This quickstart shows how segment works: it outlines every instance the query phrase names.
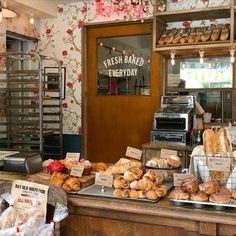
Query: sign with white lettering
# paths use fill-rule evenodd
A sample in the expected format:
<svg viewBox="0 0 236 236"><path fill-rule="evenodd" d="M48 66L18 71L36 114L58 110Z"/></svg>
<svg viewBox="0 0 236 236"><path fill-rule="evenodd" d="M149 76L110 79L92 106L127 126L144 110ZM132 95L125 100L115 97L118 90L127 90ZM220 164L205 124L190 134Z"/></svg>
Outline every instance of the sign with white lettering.
<svg viewBox="0 0 236 236"><path fill-rule="evenodd" d="M96 173L95 178L95 185L99 185L107 187L112 187L113 185L113 175L108 175L100 173Z"/></svg>
<svg viewBox="0 0 236 236"><path fill-rule="evenodd" d="M33 204L37 204L37 205L46 219L47 206L47 202L48 190L49 186L44 185L26 181L18 180L14 180L12 183L12 187L11 192L12 196L16 199L14 203L14 208L18 210L26 210L33 206L31 205Z"/></svg>
<svg viewBox="0 0 236 236"><path fill-rule="evenodd" d="M83 175L84 167L84 166L79 163L74 163L76 164L73 164L70 174L72 176L81 177Z"/></svg>
<svg viewBox="0 0 236 236"><path fill-rule="evenodd" d="M80 153L77 153L67 152L66 157L66 159L75 160L79 160L80 158Z"/></svg>
<svg viewBox="0 0 236 236"><path fill-rule="evenodd" d="M176 150L162 149L161 148L161 152L160 157L163 158L167 158L171 156L172 155L177 156L177 151Z"/></svg>
<svg viewBox="0 0 236 236"><path fill-rule="evenodd" d="M229 172L230 170L230 158L221 158L212 157L208 158L208 166L209 170L214 171L222 171Z"/></svg>
<svg viewBox="0 0 236 236"><path fill-rule="evenodd" d="M134 159L141 160L142 154L142 150L136 149L137 148L127 147L126 154L124 154L128 157L130 157Z"/></svg>

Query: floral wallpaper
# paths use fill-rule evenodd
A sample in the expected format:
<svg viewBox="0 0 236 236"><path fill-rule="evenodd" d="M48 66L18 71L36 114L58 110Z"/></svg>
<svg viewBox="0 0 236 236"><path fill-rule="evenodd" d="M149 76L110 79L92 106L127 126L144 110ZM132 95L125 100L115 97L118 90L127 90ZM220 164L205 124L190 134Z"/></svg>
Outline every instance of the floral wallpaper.
<svg viewBox="0 0 236 236"><path fill-rule="evenodd" d="M40 20L40 25L38 30L40 31L40 39L36 45L34 50L46 55L57 57L60 61L62 66L66 68L66 81L65 85L66 95L62 105L63 109L63 134L81 134L81 83L84 78L81 75L81 29L85 23L111 22L118 21L135 21L140 20L141 22L148 18L152 17L152 13L153 7L150 0L150 3L145 11L139 6L134 7L128 2L122 5L112 5L110 0L101 0L87 1L85 0L81 2L71 3L58 6L58 14L56 18ZM220 6L229 4L230 0L167 0L167 11L195 8L203 8L215 6ZM219 21L211 18L210 20L197 22L190 22L186 21L173 24L170 24L169 27L188 27L195 24L199 25L204 24L219 23Z"/></svg>

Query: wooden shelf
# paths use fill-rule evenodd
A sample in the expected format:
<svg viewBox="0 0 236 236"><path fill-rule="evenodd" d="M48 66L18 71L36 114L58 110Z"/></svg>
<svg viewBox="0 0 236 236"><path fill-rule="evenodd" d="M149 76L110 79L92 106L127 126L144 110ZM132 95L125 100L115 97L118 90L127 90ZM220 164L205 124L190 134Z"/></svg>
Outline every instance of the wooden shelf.
<svg viewBox="0 0 236 236"><path fill-rule="evenodd" d="M156 13L155 16L162 21L166 23L184 21L202 20L207 19L215 19L215 18L219 19L230 18L230 6L226 6L226 7L203 8L194 9L190 9L181 11L177 11L175 12L173 11Z"/></svg>
<svg viewBox="0 0 236 236"><path fill-rule="evenodd" d="M176 56L184 56L186 55L195 57L198 56L199 50L204 49L205 55L213 56L214 55L228 55L229 53L229 48L235 48L236 44L234 42L233 44L228 41L226 42L219 42L215 43L211 42L203 44L199 43L200 44L189 44L181 45L159 46L159 45L153 50L155 51L164 56L165 56L169 55L172 51L176 51ZM215 50L218 49L220 50Z"/></svg>

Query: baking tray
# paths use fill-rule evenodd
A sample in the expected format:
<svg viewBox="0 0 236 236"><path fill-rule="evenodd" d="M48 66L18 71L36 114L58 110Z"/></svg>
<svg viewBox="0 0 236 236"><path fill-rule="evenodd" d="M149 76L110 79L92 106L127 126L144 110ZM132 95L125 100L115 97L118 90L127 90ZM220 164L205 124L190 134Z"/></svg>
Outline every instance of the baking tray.
<svg viewBox="0 0 236 236"><path fill-rule="evenodd" d="M231 199L229 203L228 204L224 204L209 202L204 202L188 200L184 200L170 199L176 206L185 206L183 205L189 204L193 205L195 208L199 208L200 209L205 207L206 206L211 206L216 210L225 210L227 208L234 208L236 211L236 200Z"/></svg>
<svg viewBox="0 0 236 236"><path fill-rule="evenodd" d="M116 188L106 187L103 189L106 191L102 191L102 186L94 184L86 188L81 190L76 194L80 195L93 196L100 197L117 199L121 199L134 201L143 202L150 202L154 203L159 201L160 199L161 198L155 199L157 200L143 199L138 199L121 197L117 197L113 196L113 192L115 189ZM165 182L167 183L162 183L165 184L167 186L168 190L168 191L173 187L173 183L169 182Z"/></svg>

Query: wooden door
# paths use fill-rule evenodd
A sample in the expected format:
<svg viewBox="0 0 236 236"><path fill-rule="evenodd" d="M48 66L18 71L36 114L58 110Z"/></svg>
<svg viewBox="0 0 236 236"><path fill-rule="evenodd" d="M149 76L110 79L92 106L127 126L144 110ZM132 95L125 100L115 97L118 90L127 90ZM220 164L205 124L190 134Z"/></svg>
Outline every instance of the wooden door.
<svg viewBox="0 0 236 236"><path fill-rule="evenodd" d="M88 159L93 161L116 162L120 158L125 156L127 146L142 149L141 145L150 141L150 132L152 129L153 119L153 115L159 105L160 90L159 86L160 70L160 63L159 58L152 50L152 23L135 23L120 25L112 24L104 26L87 26L85 33L84 42L86 43L85 64L85 77L82 91L83 101L83 130L82 141L83 155ZM150 96L141 96L137 95L129 96L125 95L113 96L105 96L97 95L97 56L98 39L101 38L123 36L134 36L137 35L151 35L150 46L150 77Z"/></svg>

